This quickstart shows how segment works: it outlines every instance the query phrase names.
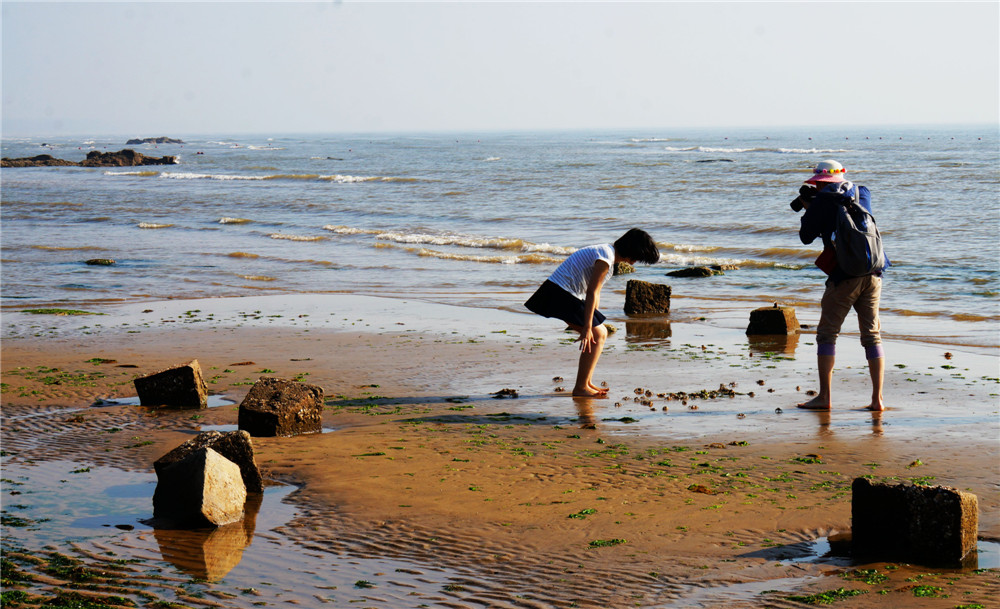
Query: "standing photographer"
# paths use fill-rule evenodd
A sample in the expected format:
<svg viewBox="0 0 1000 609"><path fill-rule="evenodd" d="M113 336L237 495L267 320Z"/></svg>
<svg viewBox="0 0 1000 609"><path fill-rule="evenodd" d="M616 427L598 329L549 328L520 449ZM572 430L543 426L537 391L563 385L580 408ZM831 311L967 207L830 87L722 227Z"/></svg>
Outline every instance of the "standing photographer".
<svg viewBox="0 0 1000 609"><path fill-rule="evenodd" d="M885 360L880 335L879 306L882 282L881 273L888 264L880 247L880 236L876 255L868 257L875 263L862 274L851 274L843 268L845 264L836 251L834 239L838 224L838 215L856 204L864 208L854 215L863 216L867 213L875 233L874 220L871 216L871 196L867 186L857 186L846 180L844 167L835 160L819 162L813 171L814 175L800 188L800 194L790 205L796 212L804 208L799 235L803 244L810 244L818 237L822 237L824 249L815 264L829 275L821 304L821 315L817 330L817 349L820 386L818 395L809 401L798 404L799 409L828 410L832 407L831 388L835 357L835 344L843 323L851 307L857 312L862 344L865 349L872 385L872 397L867 409L875 411L884 410L882 391ZM862 216L858 221L863 227L866 221Z"/></svg>

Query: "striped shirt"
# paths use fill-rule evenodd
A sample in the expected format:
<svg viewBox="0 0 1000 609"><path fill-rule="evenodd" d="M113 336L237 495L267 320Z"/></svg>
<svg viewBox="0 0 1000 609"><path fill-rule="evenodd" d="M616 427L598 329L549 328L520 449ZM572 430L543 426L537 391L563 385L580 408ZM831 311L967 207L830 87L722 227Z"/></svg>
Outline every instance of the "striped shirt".
<svg viewBox="0 0 1000 609"><path fill-rule="evenodd" d="M594 265L597 260L602 260L608 263L609 267L613 266L615 253L613 246L609 243L581 248L571 255L550 275L549 280L581 300L585 300L588 286L594 269Z"/></svg>

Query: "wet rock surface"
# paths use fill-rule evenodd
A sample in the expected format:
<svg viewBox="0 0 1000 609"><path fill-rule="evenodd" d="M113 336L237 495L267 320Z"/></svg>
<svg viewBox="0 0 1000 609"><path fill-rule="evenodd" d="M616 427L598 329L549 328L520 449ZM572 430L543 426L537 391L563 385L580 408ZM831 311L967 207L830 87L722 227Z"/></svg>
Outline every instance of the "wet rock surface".
<svg viewBox="0 0 1000 609"><path fill-rule="evenodd" d="M133 383L142 405L165 406L184 408L195 408L202 409L207 408L207 389L198 360L193 360L187 364L135 379Z"/></svg>
<svg viewBox="0 0 1000 609"><path fill-rule="evenodd" d="M785 335L799 333L800 325L797 319L794 308L775 305L769 307L762 307L751 311L749 323L746 331L746 335Z"/></svg>
<svg viewBox="0 0 1000 609"><path fill-rule="evenodd" d="M307 433L321 432L322 427L322 412L324 405L324 395L321 387L291 380L269 377L261 377L253 386L239 407L238 427L255 437L289 436Z"/></svg>
<svg viewBox="0 0 1000 609"><path fill-rule="evenodd" d="M670 308L671 286L636 280L629 280L626 285L626 293L624 311L626 315L649 314L664 314L669 313Z"/></svg>
<svg viewBox="0 0 1000 609"><path fill-rule="evenodd" d="M158 475L167 468L184 459L191 454L203 448L210 448L238 466L247 492L256 493L263 493L263 480L255 459L251 436L245 431L222 432L216 431L204 432L185 442L162 457L154 463L154 468Z"/></svg>
<svg viewBox="0 0 1000 609"><path fill-rule="evenodd" d="M957 565L976 548L978 525L978 499L976 495L953 488L941 486L928 487L898 483L876 483L864 478L855 478L852 484L852 540L854 556L869 559L902 561L931 565Z"/></svg>
<svg viewBox="0 0 1000 609"><path fill-rule="evenodd" d="M13 158L6 158L0 159L0 167L14 168L21 167L66 166L97 167L116 167L154 165L168 165L178 163L177 156L147 157L140 153L130 149L124 149L116 152L110 152L90 151L82 162L75 162L56 158L50 155L40 155L33 157Z"/></svg>
<svg viewBox="0 0 1000 609"><path fill-rule="evenodd" d="M235 522L243 518L246 493L239 466L208 447L203 447L189 453L182 459L158 471L158 482L153 496L154 518L171 526L221 526Z"/></svg>

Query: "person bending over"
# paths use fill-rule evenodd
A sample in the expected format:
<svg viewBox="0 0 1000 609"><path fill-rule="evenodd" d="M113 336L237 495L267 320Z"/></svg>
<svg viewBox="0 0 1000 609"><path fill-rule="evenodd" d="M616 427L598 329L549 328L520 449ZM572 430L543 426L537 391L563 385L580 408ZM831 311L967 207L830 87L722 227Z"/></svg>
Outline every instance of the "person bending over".
<svg viewBox="0 0 1000 609"><path fill-rule="evenodd" d="M577 377L572 395L579 397L605 396L609 390L595 386L593 376L608 333L603 324L606 318L599 310L601 288L610 271L616 263L623 262L630 264L641 262L648 264L656 263L660 257L657 246L648 233L634 227L613 243L584 247L571 254L550 276L524 304L529 310L544 317L561 319L579 334L580 354Z"/></svg>

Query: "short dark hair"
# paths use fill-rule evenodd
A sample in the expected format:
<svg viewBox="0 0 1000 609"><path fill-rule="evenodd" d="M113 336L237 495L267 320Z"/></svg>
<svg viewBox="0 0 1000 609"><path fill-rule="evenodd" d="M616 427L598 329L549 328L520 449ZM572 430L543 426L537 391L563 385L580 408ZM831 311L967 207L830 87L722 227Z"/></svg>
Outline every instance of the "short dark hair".
<svg viewBox="0 0 1000 609"><path fill-rule="evenodd" d="M658 262L660 258L660 254L655 242L649 234L642 230L637 228L632 228L621 237L615 241L613 245L617 253L623 257L648 264L652 264Z"/></svg>

